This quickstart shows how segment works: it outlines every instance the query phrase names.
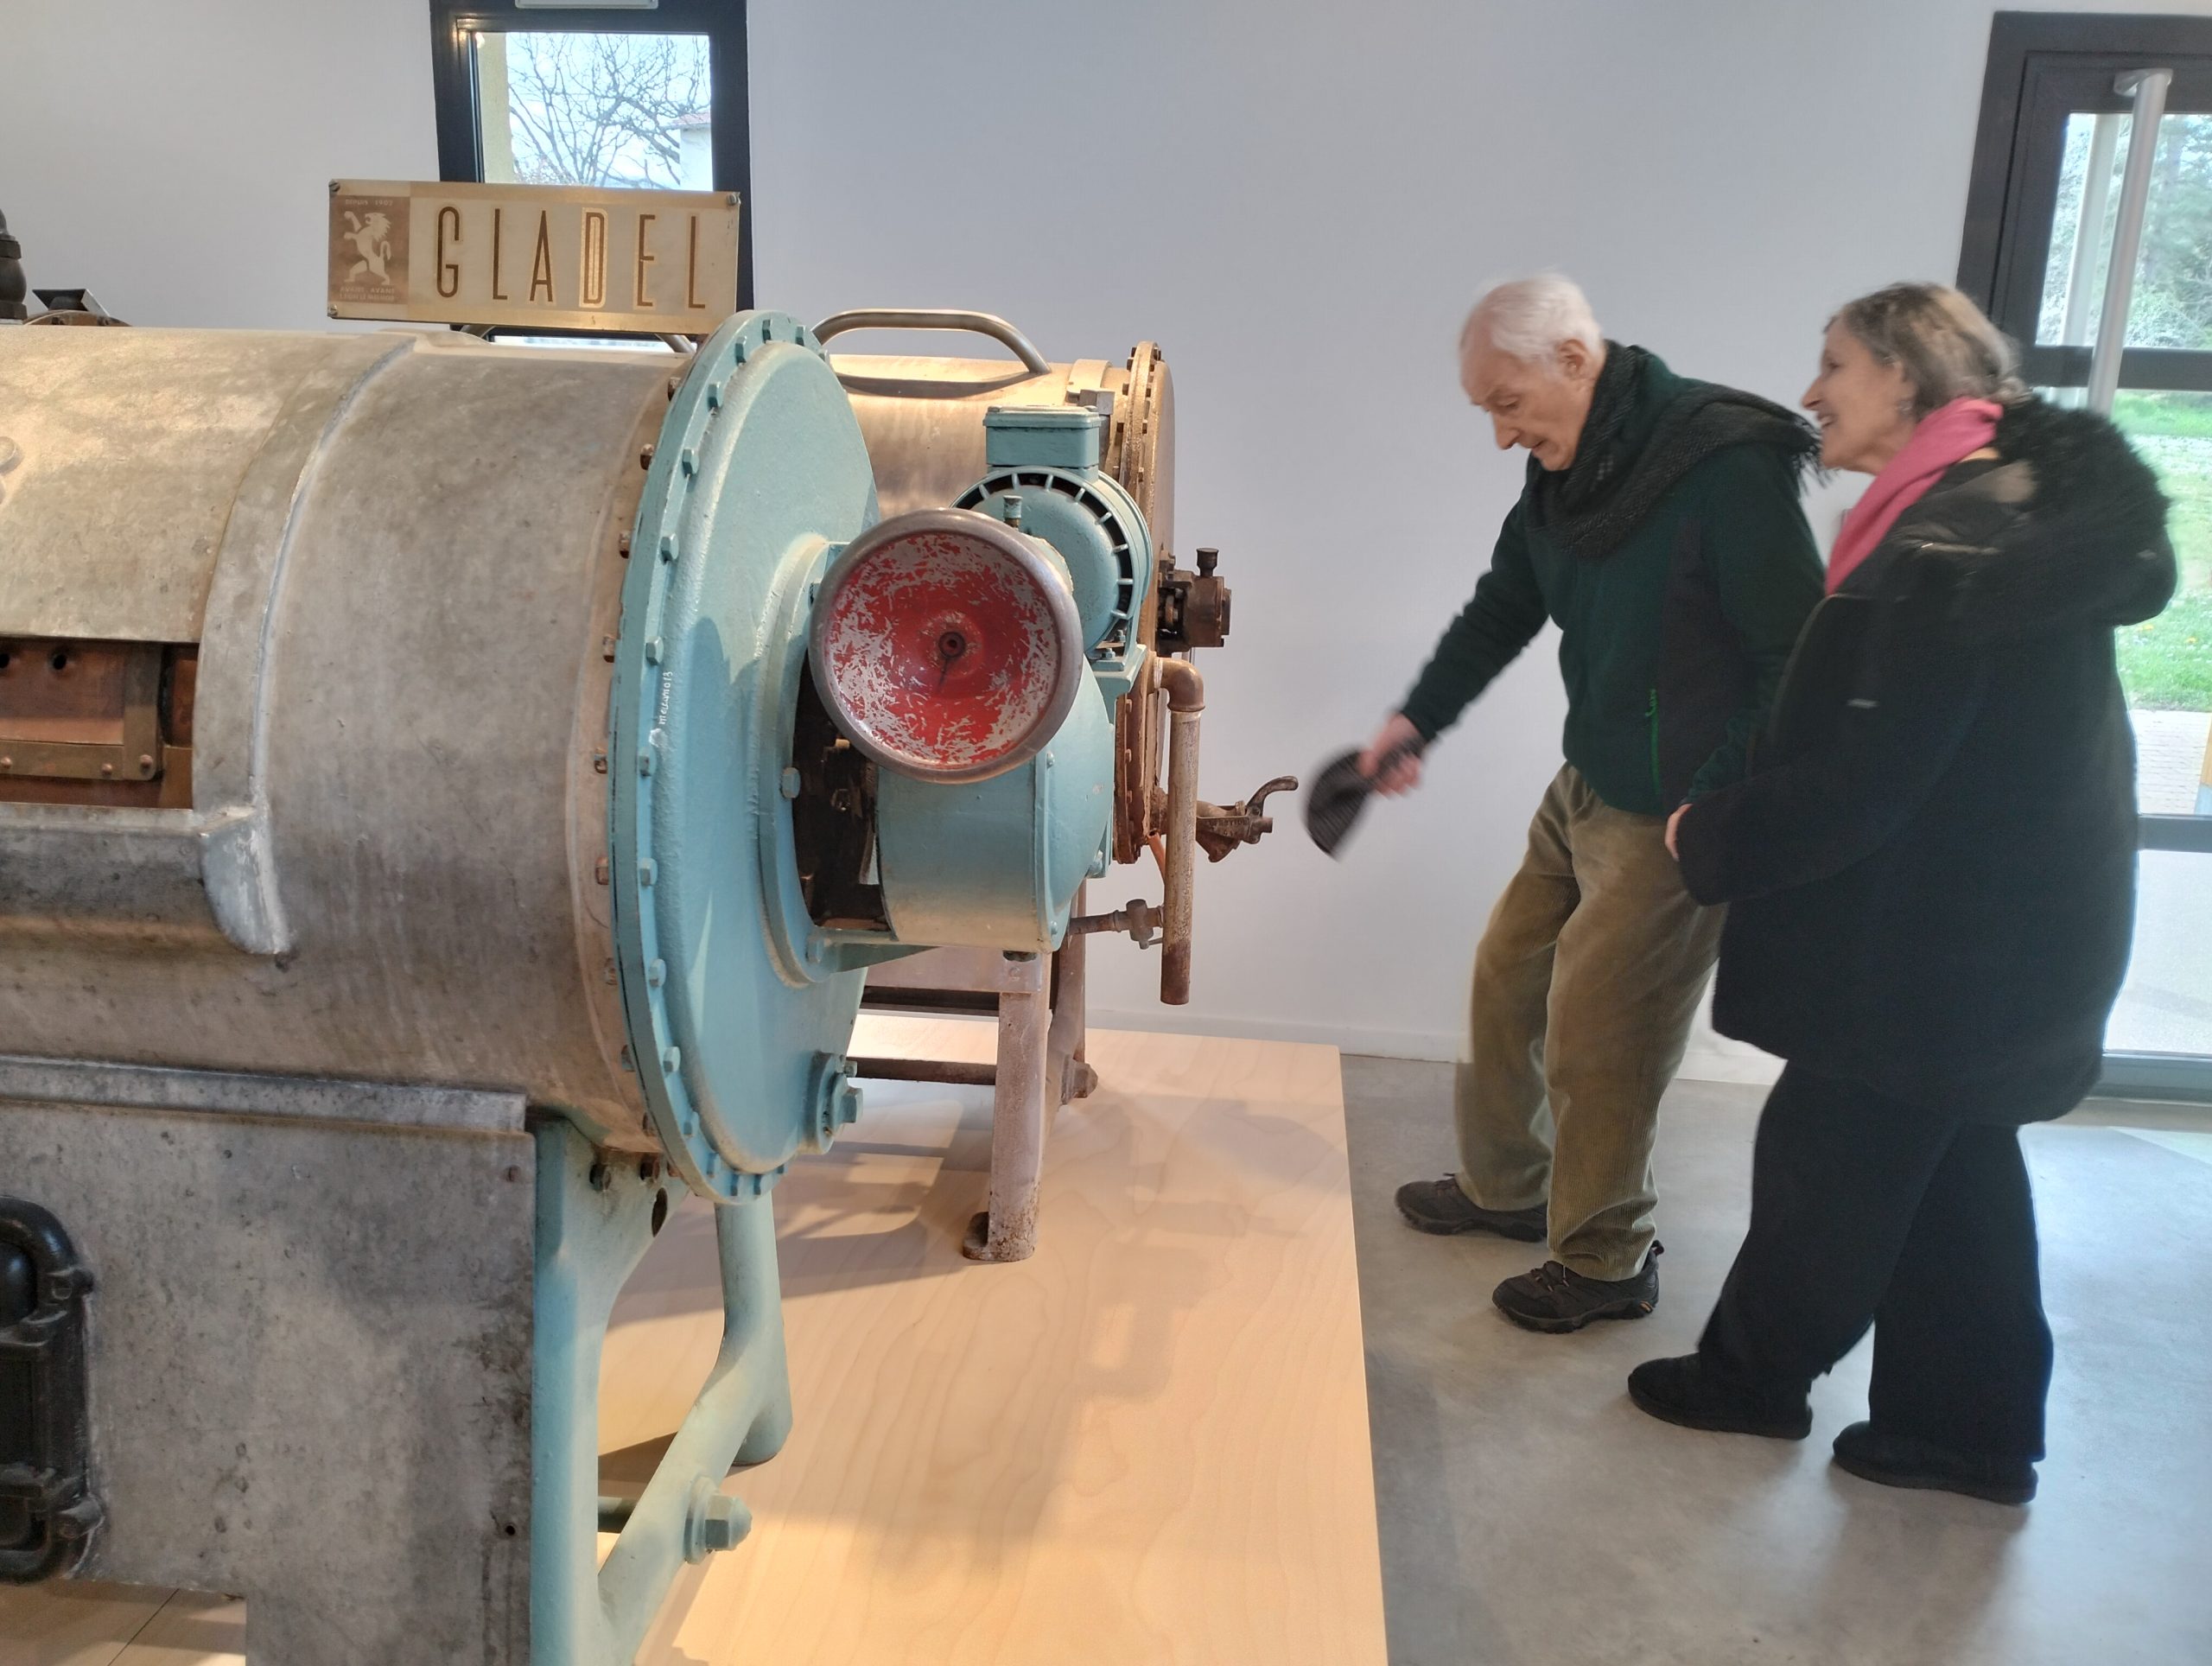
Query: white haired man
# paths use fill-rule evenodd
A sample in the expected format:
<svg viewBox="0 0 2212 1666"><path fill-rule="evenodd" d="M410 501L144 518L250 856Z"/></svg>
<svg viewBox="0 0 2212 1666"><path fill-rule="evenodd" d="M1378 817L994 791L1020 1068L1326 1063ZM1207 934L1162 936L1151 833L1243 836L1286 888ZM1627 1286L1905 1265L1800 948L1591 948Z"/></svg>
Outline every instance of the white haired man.
<svg viewBox="0 0 2212 1666"><path fill-rule="evenodd" d="M1795 414L1752 395L1679 377L1648 351L1605 341L1581 291L1565 278L1547 276L1494 288L1471 311L1459 342L1462 386L1491 419L1498 447L1530 452L1525 486L1471 598L1363 760L1386 794L1416 785L1425 749L1550 620L1560 626L1560 662L1568 696L1562 767L1539 805L1522 863L1497 904L1475 957L1468 1047L1454 1089L1460 1170L1401 1188L1396 1201L1411 1224L1434 1234L1481 1231L1550 1244L1554 1259L1497 1288L1495 1303L1517 1324L1554 1333L1649 1313L1658 1299L1651 1159L1659 1099L1676 1069L1716 954L1723 913L1692 900L1664 841L1669 813L1738 779L1802 624L1822 593L1822 572L1798 496L1818 438Z"/></svg>

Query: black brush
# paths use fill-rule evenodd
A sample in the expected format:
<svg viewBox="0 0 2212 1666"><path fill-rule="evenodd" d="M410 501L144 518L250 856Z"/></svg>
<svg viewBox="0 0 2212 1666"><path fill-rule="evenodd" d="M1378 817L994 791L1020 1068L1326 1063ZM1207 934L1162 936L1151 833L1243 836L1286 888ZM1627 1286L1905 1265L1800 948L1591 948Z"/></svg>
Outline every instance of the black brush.
<svg viewBox="0 0 2212 1666"><path fill-rule="evenodd" d="M1308 792L1304 810L1305 826L1315 845L1325 854L1336 855L1359 818L1375 789L1375 783L1406 758L1420 756L1426 743L1418 738L1401 742L1382 755L1373 778L1358 767L1365 748L1356 748L1332 760L1319 773Z"/></svg>

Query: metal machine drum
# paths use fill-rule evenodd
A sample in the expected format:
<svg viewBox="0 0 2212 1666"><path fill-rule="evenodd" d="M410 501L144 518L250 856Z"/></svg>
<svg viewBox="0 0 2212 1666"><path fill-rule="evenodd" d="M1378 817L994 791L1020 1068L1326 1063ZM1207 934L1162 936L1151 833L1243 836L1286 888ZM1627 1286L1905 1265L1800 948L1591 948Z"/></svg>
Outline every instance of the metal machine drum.
<svg viewBox="0 0 2212 1666"><path fill-rule="evenodd" d="M0 342L0 425L22 460L0 482L0 932L12 967L0 1004L11 1048L42 1055L244 1071L498 1084L572 1110L606 1142L654 1149L614 984L605 738L627 537L670 398L671 361L642 354L521 354L448 336L21 330ZM854 435L830 423L822 444L847 443L842 495L821 531L848 537L871 516L869 474ZM113 759L41 760L37 741L61 731L112 739Z"/></svg>
<svg viewBox="0 0 2212 1666"><path fill-rule="evenodd" d="M844 1056L867 967L933 945L966 945L1033 973L1062 941L1084 874L1106 860L1113 710L1127 684L1086 656L1077 598L1114 590L1113 548L1032 536L974 510L942 512L1020 558L1055 678L1009 661L999 696L1030 721L988 779L936 779L924 759L870 763L831 719L806 668L817 601L864 562L879 506L861 431L817 340L790 317L742 313L690 355L500 347L448 335L0 329L0 1581L91 1576L245 1594L252 1665L613 1666L632 1656L677 1568L739 1542L748 1518L722 1485L734 1461L772 1457L790 1426L768 1189L794 1154L823 1149L858 1110ZM715 1202L726 1333L714 1372L639 1497L600 1497L595 1439L599 1352L614 1296L664 1221L677 1180ZM914 575L943 589L940 556L924 550Z"/></svg>
<svg viewBox="0 0 2212 1666"><path fill-rule="evenodd" d="M1156 548L1164 554L1173 549L1174 404L1172 377L1158 344L1141 341L1122 366L1098 359L1052 364L1019 331L990 314L928 309L862 309L837 314L815 327L821 340L865 328L967 330L1001 342L1017 359L834 354L831 362L847 389L877 468L879 493L886 515L950 503L986 472L984 417L992 406L1090 405L1107 418L1100 459L1104 468L1130 491L1151 525Z"/></svg>

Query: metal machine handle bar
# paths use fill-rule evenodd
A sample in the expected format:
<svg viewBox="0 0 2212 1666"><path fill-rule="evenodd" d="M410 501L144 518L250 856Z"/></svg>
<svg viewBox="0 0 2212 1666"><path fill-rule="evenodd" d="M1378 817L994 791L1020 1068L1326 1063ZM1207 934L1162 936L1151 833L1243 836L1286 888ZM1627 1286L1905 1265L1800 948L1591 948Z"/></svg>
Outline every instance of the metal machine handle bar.
<svg viewBox="0 0 2212 1666"><path fill-rule="evenodd" d="M1033 374L1047 374L1051 365L1027 336L1005 319L985 313L957 309L921 308L858 308L839 312L821 321L813 330L817 340L826 344L833 336L857 329L880 328L973 332L995 340L1012 351Z"/></svg>

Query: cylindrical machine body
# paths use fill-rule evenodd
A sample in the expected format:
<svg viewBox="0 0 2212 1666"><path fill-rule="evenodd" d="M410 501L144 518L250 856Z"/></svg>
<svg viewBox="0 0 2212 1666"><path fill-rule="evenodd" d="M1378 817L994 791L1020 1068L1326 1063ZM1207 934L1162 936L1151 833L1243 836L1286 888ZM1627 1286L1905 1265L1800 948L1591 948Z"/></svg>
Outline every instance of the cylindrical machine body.
<svg viewBox="0 0 2212 1666"><path fill-rule="evenodd" d="M989 943L1033 1005L1042 1003L1043 954L1106 839L1114 689L1086 657L1067 575L1039 542L966 510L1027 557L1070 673L1068 703L1024 701L1029 659L993 658L985 637L1005 620L924 565L1043 749L992 779L877 790L805 675L814 614L840 553L860 552L879 518L861 429L818 341L796 319L740 313L686 356L495 347L448 335L0 330L0 1214L65 1227L93 1283L47 1290L86 1368L41 1375L36 1529L83 1557L35 1570L243 1593L252 1658L322 1666L344 1656L475 1663L627 1659L677 1565L735 1538L724 1475L770 1455L790 1426L766 1191L801 1152L821 1150L857 1114L847 1055L865 966L930 943ZM721 1211L726 1339L712 1376L601 1565L592 1432L599 1350L614 1294L680 1181ZM0 1319L23 1306L0 1244Z"/></svg>
<svg viewBox="0 0 2212 1666"><path fill-rule="evenodd" d="M0 1022L11 1052L231 1070L517 1087L618 1141L650 1147L613 982L603 750L626 538L677 362L663 354L531 352L468 344L449 335L0 331L0 429L21 456L0 486L0 638L188 645L198 652L188 808L0 801ZM4 677L41 670L18 660L0 675L0 743L22 710ZM0 800L32 796L30 782L0 782Z"/></svg>
<svg viewBox="0 0 2212 1666"><path fill-rule="evenodd" d="M1096 359L1046 365L1040 372L1005 359L833 353L831 359L865 436L885 515L955 503L990 473L987 419L993 408L1088 406L1103 416L1100 467L1135 502L1149 531L1151 555L1171 566L1174 544L1175 410L1172 374L1157 344L1140 341L1122 364ZM1135 862L1159 828L1155 815L1166 735L1166 703L1153 671L1145 673L1116 718L1113 859ZM1131 622L1133 645L1149 650L1154 644L1158 610L1146 605Z"/></svg>
<svg viewBox="0 0 2212 1666"><path fill-rule="evenodd" d="M1156 347L1141 343L1126 366L1093 360L1051 365L1041 374L1005 359L832 353L831 361L848 392L868 447L885 516L951 503L988 472L985 417L993 407L1084 404L1106 408L1103 467L1129 491L1147 518L1155 548L1165 554L1173 547L1173 401L1171 375Z"/></svg>

